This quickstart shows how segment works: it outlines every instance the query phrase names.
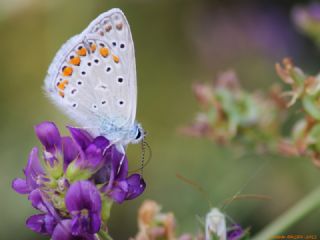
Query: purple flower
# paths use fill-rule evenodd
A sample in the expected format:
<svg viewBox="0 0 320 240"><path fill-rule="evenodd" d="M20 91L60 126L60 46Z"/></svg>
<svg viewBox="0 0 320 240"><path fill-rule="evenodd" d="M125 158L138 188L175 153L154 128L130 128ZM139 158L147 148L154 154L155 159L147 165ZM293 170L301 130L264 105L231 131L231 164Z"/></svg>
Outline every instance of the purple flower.
<svg viewBox="0 0 320 240"><path fill-rule="evenodd" d="M98 232L100 228L101 221L100 217L101 205L101 201L100 194L95 185L88 181L78 181L72 184L67 192L65 199L66 207L72 217L71 228L72 234L77 236L88 233L89 234L93 234Z"/></svg>
<svg viewBox="0 0 320 240"><path fill-rule="evenodd" d="M40 124L39 124L34 127L36 135L44 147L45 149L44 153L44 157L46 160L50 165L52 167L56 164L57 158L56 154L58 153L56 152L61 152L62 147L61 144L61 137L58 129L54 123L50 122L44 122Z"/></svg>
<svg viewBox="0 0 320 240"><path fill-rule="evenodd" d="M59 157L63 155L63 162L64 168L79 155L79 150L77 144L69 137L61 137L60 133L58 129L54 123L50 122L44 122L35 126L35 131L38 138L44 147L44 159L49 163L52 168L57 164L59 164Z"/></svg>
<svg viewBox="0 0 320 240"><path fill-rule="evenodd" d="M87 169L94 173L104 165L105 159L104 155L107 150L110 143L105 137L101 136L94 138L91 137L89 133L81 129L69 127L68 128L74 140L77 144L78 148L78 157L74 163L76 168L83 169Z"/></svg>
<svg viewBox="0 0 320 240"><path fill-rule="evenodd" d="M32 216L27 219L26 224L28 228L36 232L47 235L52 234L56 224L56 219L52 216L48 214L43 213L41 214L37 214Z"/></svg>
<svg viewBox="0 0 320 240"><path fill-rule="evenodd" d="M38 138L41 142L44 147L45 147L46 151L51 153L53 154L59 149L60 151L61 147L61 139L59 131L55 124L51 122L44 122L35 126L35 131Z"/></svg>
<svg viewBox="0 0 320 240"><path fill-rule="evenodd" d="M29 196L29 200L31 201L33 207L41 211L43 213L34 215L28 218L26 222L27 227L36 232L47 235L52 233L59 220L59 217L54 208L47 198L47 196L42 192L38 189L32 191Z"/></svg>
<svg viewBox="0 0 320 240"><path fill-rule="evenodd" d="M227 235L227 239L230 240L238 240L242 238L244 236L245 232L240 225L236 224L234 225L228 230Z"/></svg>
<svg viewBox="0 0 320 240"><path fill-rule="evenodd" d="M127 200L131 200L137 197L142 194L146 186L146 184L144 180L140 174L133 174L127 178L128 187L128 191L125 198Z"/></svg>
<svg viewBox="0 0 320 240"><path fill-rule="evenodd" d="M46 235L50 235L53 240L97 240L95 234L99 232L101 225L105 226L109 216L112 200L119 203L139 196L145 188L145 183L139 174L128 175L128 161L125 154L119 152L115 146L111 144L109 140L102 136L94 138L84 130L76 128L68 127L72 137L61 135L55 124L51 122L44 122L34 127L36 134L43 146L43 152L44 168L40 164L38 149L33 147L27 165L24 170L25 179L19 178L13 180L12 187L15 191L21 194L28 194L28 198L34 208L41 212L28 218L26 222L27 227L36 232ZM95 186L99 184L99 189ZM102 212L102 202L104 207Z"/></svg>
<svg viewBox="0 0 320 240"><path fill-rule="evenodd" d="M70 220L63 220L57 225L53 232L52 236L52 240L96 240L96 238L91 234L86 234L78 236L74 236L71 231L72 221Z"/></svg>
<svg viewBox="0 0 320 240"><path fill-rule="evenodd" d="M38 156L38 150L37 148L33 148L29 156L28 160L27 165L24 170L25 179L17 178L13 180L12 184L12 188L17 192L21 194L25 194L29 193L40 186L40 181L41 179L44 175L44 171L40 163Z"/></svg>
<svg viewBox="0 0 320 240"><path fill-rule="evenodd" d="M112 146L110 151L108 153L105 168L100 171L97 176L101 179L101 175L107 177L109 180L103 189L103 191L107 193L108 196L118 203L122 203L125 200L130 200L135 198L139 196L145 189L146 185L142 177L138 174L133 174L128 177L128 161L125 155L122 154L117 150L115 146Z"/></svg>

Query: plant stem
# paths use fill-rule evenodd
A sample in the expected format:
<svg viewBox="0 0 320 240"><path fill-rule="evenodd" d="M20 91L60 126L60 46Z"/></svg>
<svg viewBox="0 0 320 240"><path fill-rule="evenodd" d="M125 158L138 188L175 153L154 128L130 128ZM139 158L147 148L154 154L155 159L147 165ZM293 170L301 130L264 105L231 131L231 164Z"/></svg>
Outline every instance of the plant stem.
<svg viewBox="0 0 320 240"><path fill-rule="evenodd" d="M112 238L106 231L100 230L98 234L100 240L114 240Z"/></svg>
<svg viewBox="0 0 320 240"><path fill-rule="evenodd" d="M253 236L252 240L261 240L272 239L274 236L282 233L301 219L308 215L312 211L318 207L320 207L320 186L300 201L290 209L281 215L275 220L254 237Z"/></svg>

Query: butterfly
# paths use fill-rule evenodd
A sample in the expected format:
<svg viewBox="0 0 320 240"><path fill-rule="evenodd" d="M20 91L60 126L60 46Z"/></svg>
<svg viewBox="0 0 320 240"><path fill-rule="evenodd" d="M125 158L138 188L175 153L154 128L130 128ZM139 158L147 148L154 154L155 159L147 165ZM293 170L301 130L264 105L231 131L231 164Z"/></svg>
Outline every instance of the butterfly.
<svg viewBox="0 0 320 240"><path fill-rule="evenodd" d="M84 31L68 40L57 53L50 66L45 81L44 89L53 103L83 128L87 129L94 136L105 136L111 143L116 145L120 150L124 151L125 146L130 143L138 143L143 139L145 134L141 125L135 121L137 98L137 88L135 54L131 31L127 20L123 12L119 9L111 9L95 18Z"/></svg>

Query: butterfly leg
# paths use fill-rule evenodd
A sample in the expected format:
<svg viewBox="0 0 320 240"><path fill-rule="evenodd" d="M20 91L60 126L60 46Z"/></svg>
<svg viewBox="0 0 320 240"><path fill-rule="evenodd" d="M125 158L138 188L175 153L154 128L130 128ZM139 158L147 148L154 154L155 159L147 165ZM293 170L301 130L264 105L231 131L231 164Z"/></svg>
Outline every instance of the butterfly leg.
<svg viewBox="0 0 320 240"><path fill-rule="evenodd" d="M125 158L125 150L124 146L120 144L119 146L118 144L118 148L120 152L121 154L122 152L122 157L119 165L117 173L119 173Z"/></svg>

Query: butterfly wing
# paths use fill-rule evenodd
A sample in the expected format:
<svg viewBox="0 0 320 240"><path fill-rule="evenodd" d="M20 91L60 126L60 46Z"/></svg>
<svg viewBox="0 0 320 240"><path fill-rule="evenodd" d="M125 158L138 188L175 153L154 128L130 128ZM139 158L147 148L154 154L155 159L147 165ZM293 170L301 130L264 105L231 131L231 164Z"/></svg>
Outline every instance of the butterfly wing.
<svg viewBox="0 0 320 240"><path fill-rule="evenodd" d="M104 124L111 125L117 128L129 128L134 124L136 111L137 94L136 69L134 47L129 25L122 11L118 9L113 9L100 15L80 34L73 37L64 44L57 54L48 70L48 74L45 80L45 89L51 99L61 110L65 112L82 127L85 127L95 135L100 135Z"/></svg>

